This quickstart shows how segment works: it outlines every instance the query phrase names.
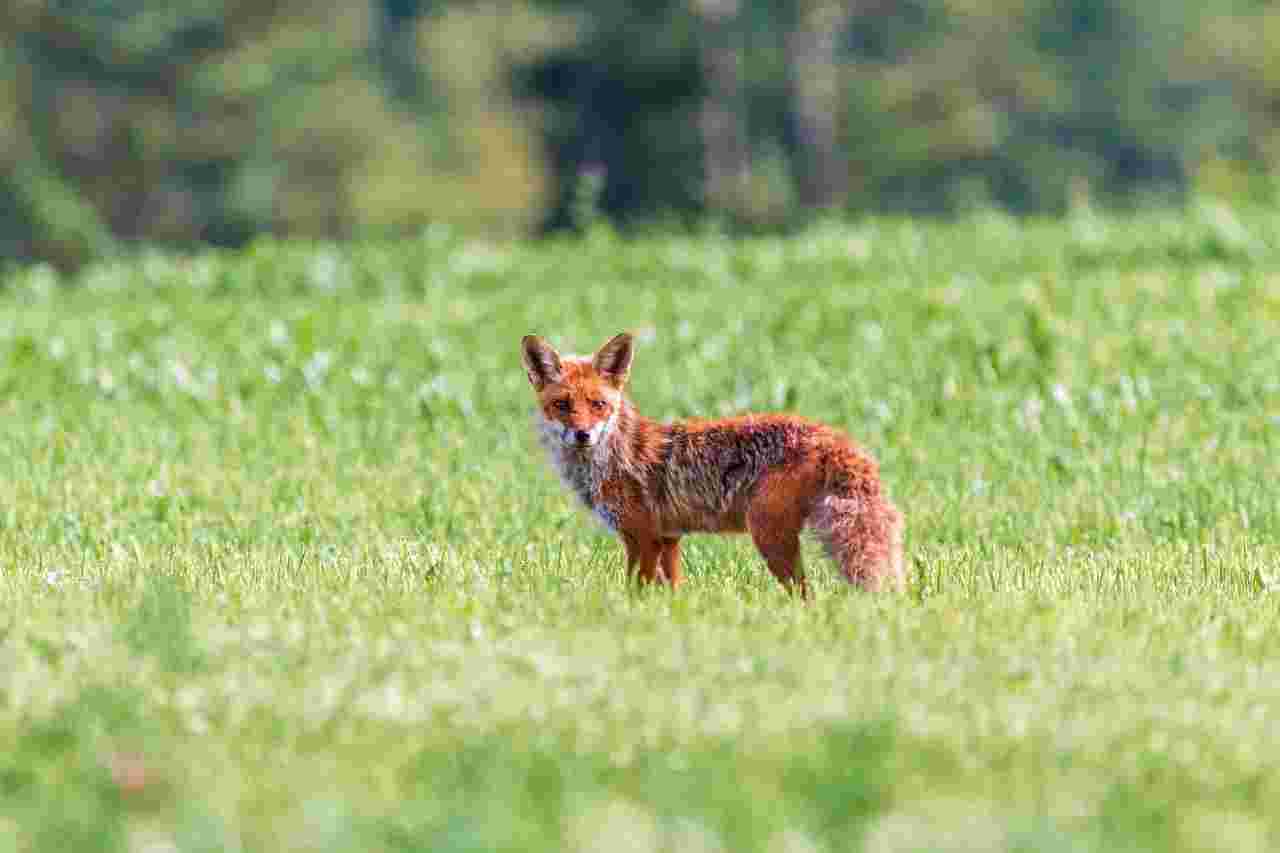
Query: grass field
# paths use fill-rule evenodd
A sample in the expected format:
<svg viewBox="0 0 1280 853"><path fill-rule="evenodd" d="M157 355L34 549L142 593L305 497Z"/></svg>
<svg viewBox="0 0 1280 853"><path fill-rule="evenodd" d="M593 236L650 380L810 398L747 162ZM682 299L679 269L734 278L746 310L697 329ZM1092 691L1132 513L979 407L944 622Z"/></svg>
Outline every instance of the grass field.
<svg viewBox="0 0 1280 853"><path fill-rule="evenodd" d="M12 272L0 292L0 851L215 850L973 851L1272 850L1280 836L1280 215L1201 206L1182 213L1024 223L989 214L948 225L876 220L739 243L708 236L516 246L466 244L437 229L412 242L342 246L265 243L236 254L143 255L60 282L45 268ZM815 547L805 546L815 602L789 600L743 538L686 539L688 582L677 594L625 588L621 547L569 502L536 446L518 338L533 331L572 351L592 348L625 327L639 332L631 396L652 417L782 408L841 425L872 450L908 523L909 594L873 597L847 588Z"/></svg>

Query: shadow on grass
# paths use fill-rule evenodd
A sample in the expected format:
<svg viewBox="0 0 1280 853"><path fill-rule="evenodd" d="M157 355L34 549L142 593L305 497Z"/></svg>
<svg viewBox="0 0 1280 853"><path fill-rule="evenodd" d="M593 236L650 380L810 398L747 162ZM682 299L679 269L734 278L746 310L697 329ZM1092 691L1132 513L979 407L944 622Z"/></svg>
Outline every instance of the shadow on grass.
<svg viewBox="0 0 1280 853"><path fill-rule="evenodd" d="M413 793L400 814L366 822L359 834L369 848L403 851L515 851L576 849L765 850L786 832L798 830L830 850L855 847L869 820L887 809L891 795L890 757L895 741L893 725L885 720L831 727L805 739L788 753L752 754L729 740L699 752L645 751L623 764L602 753L585 754L514 742L496 735L448 752L430 751L419 754L405 773L404 788Z"/></svg>
<svg viewBox="0 0 1280 853"><path fill-rule="evenodd" d="M135 654L141 656L152 655L167 672L188 673L202 669L205 659L191 626L191 596L188 590L172 577L156 574L147 579L141 598L126 618L123 628L123 638Z"/></svg>

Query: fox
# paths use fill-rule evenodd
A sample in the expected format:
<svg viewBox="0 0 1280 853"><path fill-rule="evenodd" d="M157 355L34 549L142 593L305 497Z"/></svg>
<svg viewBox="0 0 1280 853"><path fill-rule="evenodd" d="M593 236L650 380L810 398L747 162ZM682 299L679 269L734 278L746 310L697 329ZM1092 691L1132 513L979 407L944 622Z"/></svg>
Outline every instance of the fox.
<svg viewBox="0 0 1280 853"><path fill-rule="evenodd" d="M560 355L544 338L530 334L522 338L523 365L538 402L535 417L539 438L562 482L601 523L620 538L625 548L628 579L643 584L664 583L673 589L682 583L680 539L688 533L748 534L769 569L787 591L810 597L800 557L800 534L812 530L849 583L870 591L903 590L906 580L903 558L904 518L886 494L875 459L845 434L827 425L790 414L747 414L733 417L661 423L641 415L625 393L635 348L632 334L623 331L588 357Z"/></svg>

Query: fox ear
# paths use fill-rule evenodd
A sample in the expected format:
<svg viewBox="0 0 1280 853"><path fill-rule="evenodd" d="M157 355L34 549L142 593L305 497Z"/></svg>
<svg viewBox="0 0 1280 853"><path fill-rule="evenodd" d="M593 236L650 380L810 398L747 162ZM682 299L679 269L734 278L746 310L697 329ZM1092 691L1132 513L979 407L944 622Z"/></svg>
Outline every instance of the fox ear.
<svg viewBox="0 0 1280 853"><path fill-rule="evenodd" d="M561 376L561 360L554 348L539 336L527 335L522 340L523 362L530 382L536 390L540 391L548 384L558 381Z"/></svg>
<svg viewBox="0 0 1280 853"><path fill-rule="evenodd" d="M593 357L591 366L616 388L622 388L627 381L633 355L633 337L628 333L623 333L614 337L600 348Z"/></svg>

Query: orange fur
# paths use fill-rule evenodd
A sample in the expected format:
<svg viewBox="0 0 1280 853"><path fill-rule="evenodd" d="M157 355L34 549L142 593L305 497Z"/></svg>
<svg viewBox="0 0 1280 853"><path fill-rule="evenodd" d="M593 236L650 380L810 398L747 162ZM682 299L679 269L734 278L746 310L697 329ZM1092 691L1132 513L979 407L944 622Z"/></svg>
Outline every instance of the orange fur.
<svg viewBox="0 0 1280 853"><path fill-rule="evenodd" d="M903 517L884 493L875 460L845 435L825 425L790 415L768 414L662 424L639 415L624 393L633 351L630 335L615 336L590 358L562 357L541 338L527 335L522 342L525 369L538 397L540 434L556 470L573 493L624 541L629 575L642 582L664 581L674 587L681 581L679 538L691 532L748 533L771 571L785 587L808 595L799 553L799 536L806 527L815 532L848 580L870 590L904 587Z"/></svg>

